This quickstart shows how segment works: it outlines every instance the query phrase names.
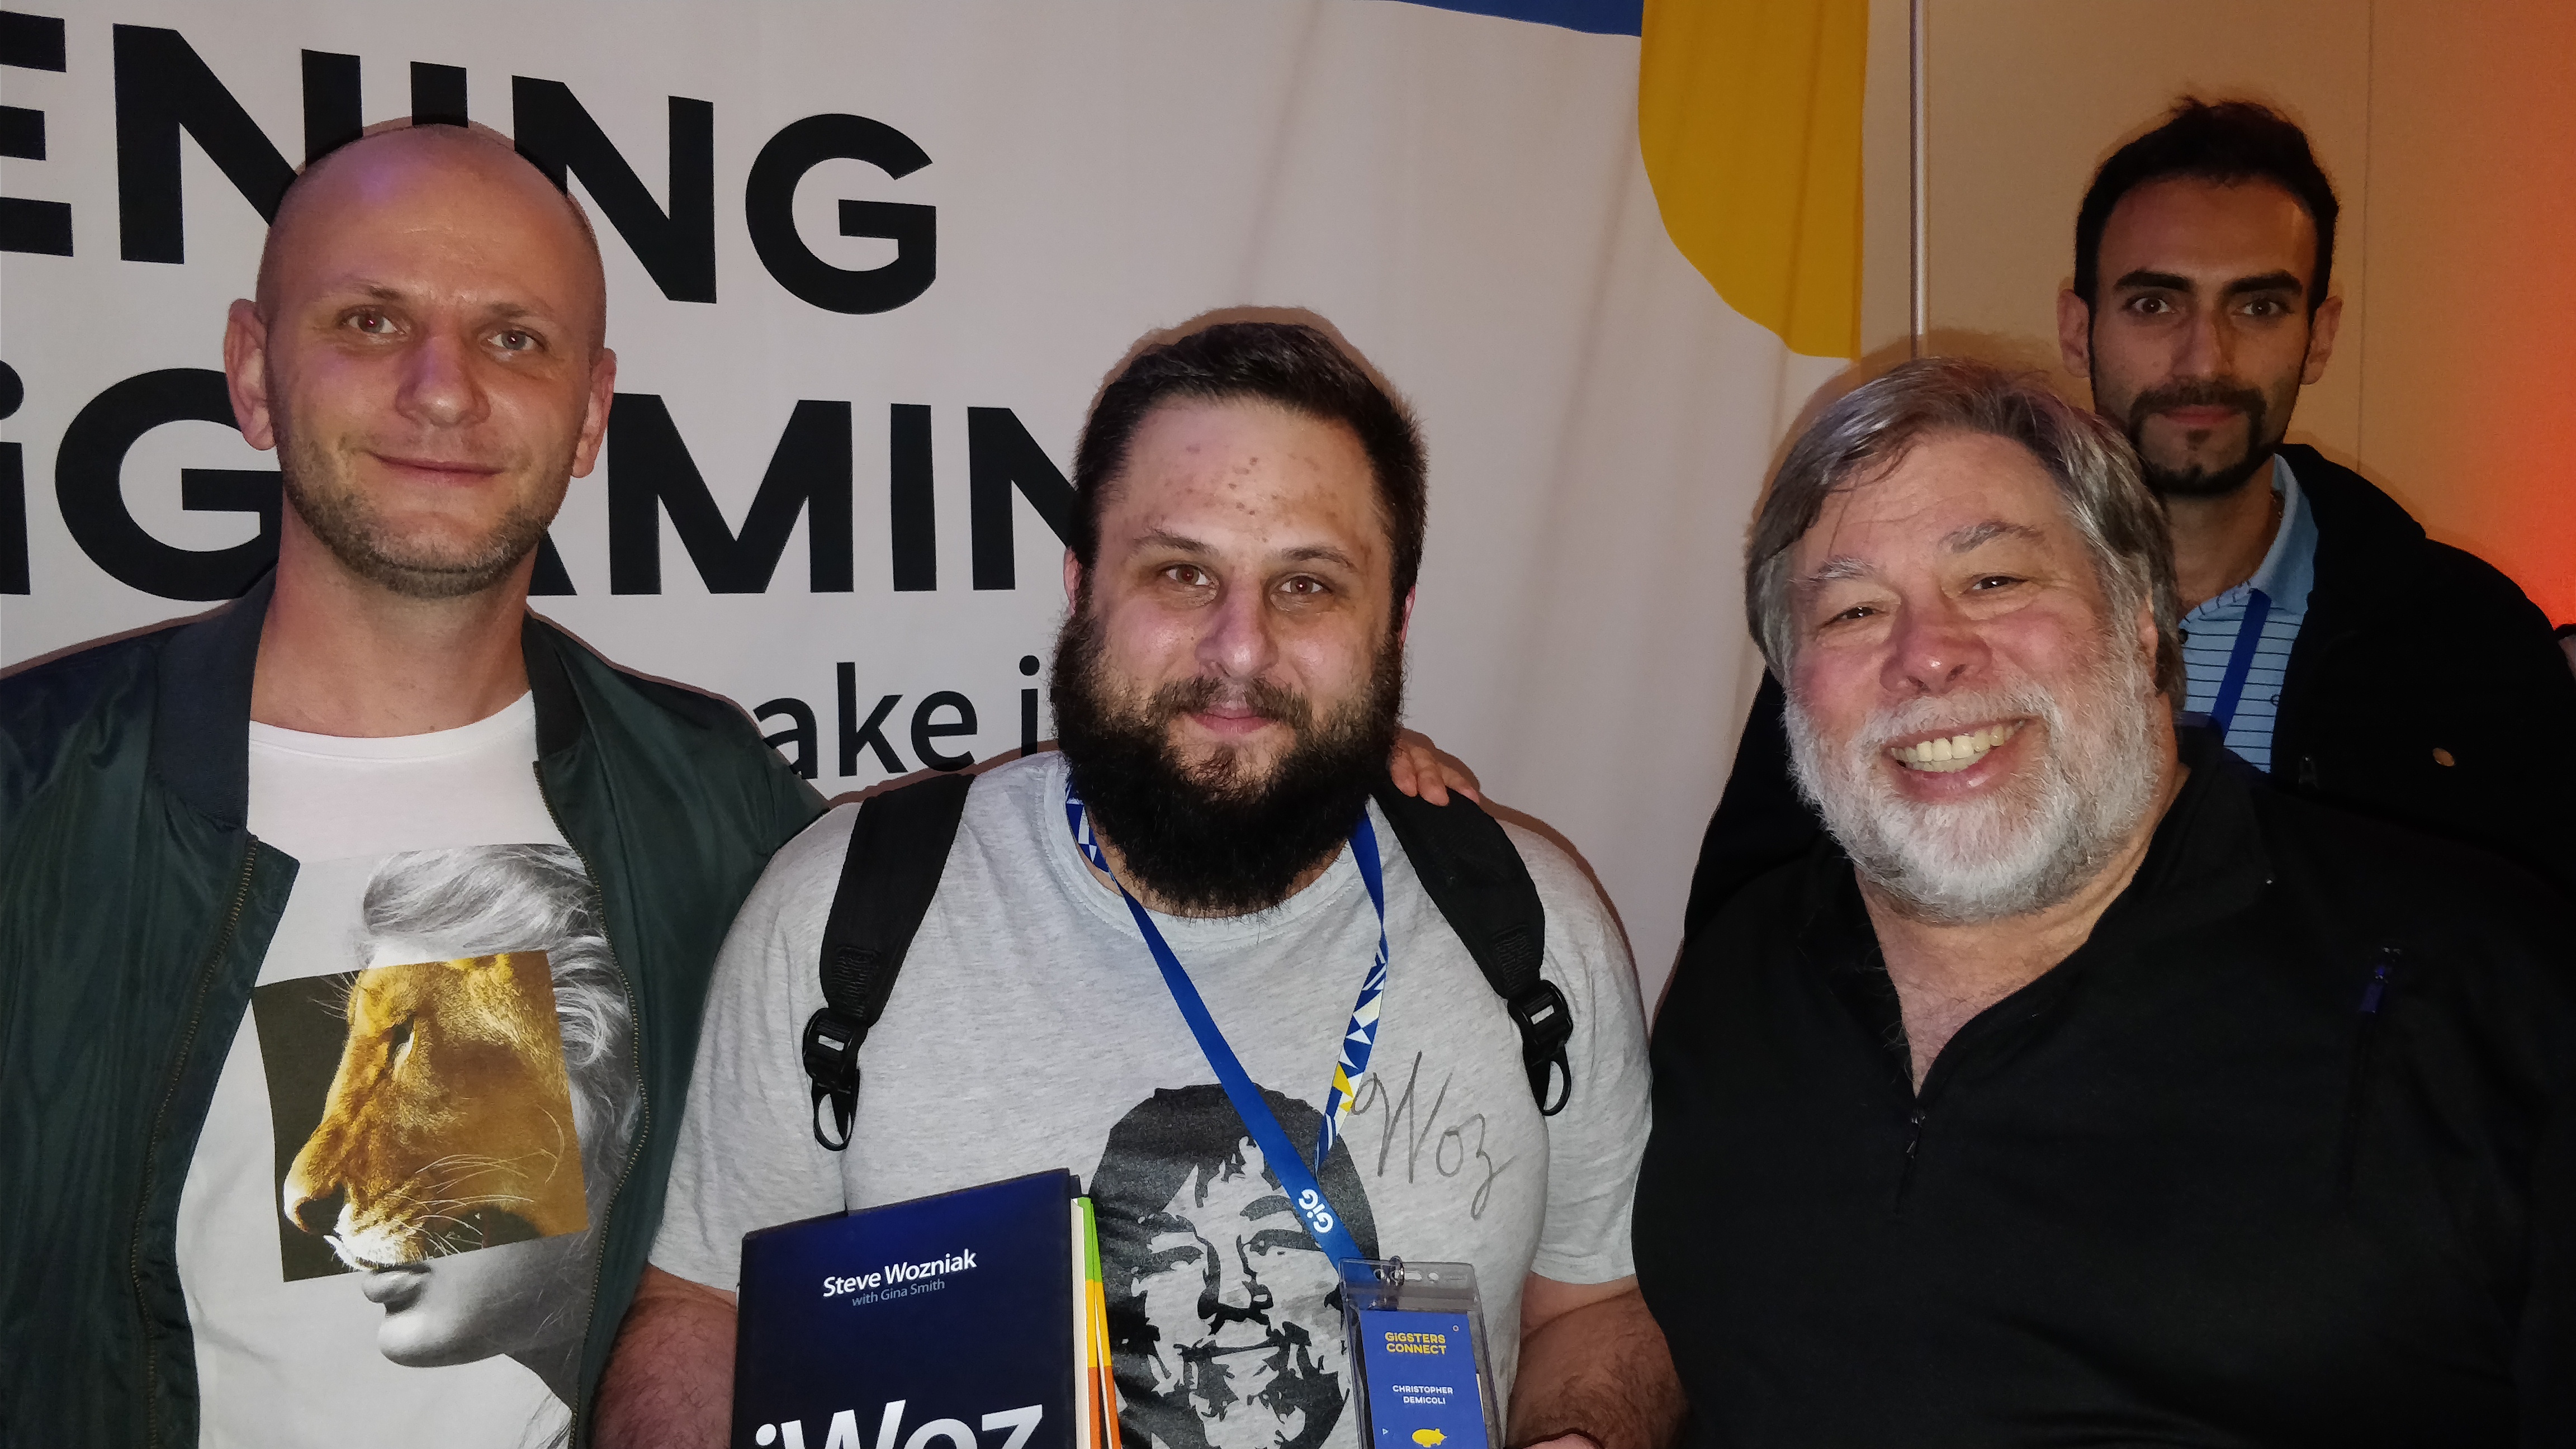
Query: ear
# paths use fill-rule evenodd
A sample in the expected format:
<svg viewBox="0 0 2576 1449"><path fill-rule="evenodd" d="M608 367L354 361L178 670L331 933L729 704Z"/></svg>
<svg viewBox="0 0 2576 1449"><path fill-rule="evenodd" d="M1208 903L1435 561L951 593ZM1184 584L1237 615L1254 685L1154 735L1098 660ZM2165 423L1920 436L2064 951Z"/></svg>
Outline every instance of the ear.
<svg viewBox="0 0 2576 1449"><path fill-rule="evenodd" d="M2077 378L2089 381L2091 377L2090 341L2091 308L2088 302L2070 287L2059 291L2056 309L2061 358L2068 371Z"/></svg>
<svg viewBox="0 0 2576 1449"><path fill-rule="evenodd" d="M592 366L584 417L574 456L571 477L586 477L592 471L604 440L604 432L613 400L617 358L612 350L602 346Z"/></svg>
<svg viewBox="0 0 2576 1449"><path fill-rule="evenodd" d="M1409 589L1404 599L1396 633L1396 641L1400 646L1408 640L1410 620L1418 597L1418 584L1415 588Z"/></svg>
<svg viewBox="0 0 2576 1449"><path fill-rule="evenodd" d="M1071 548L1066 548L1063 565L1063 581L1068 611L1078 610L1083 593L1084 573L1080 560Z"/></svg>
<svg viewBox="0 0 2576 1449"><path fill-rule="evenodd" d="M2311 318L2309 343L2301 380L2303 385L2316 383L2323 376L2338 335L2343 303L2341 295L2333 295L2321 304Z"/></svg>
<svg viewBox="0 0 2576 1449"><path fill-rule="evenodd" d="M227 389L238 427L251 446L264 450L274 449L276 440L269 400L269 383L266 361L267 326L251 300L239 298L232 303L228 313L222 348Z"/></svg>
<svg viewBox="0 0 2576 1449"><path fill-rule="evenodd" d="M2162 636L2157 624L2152 598L2141 600L2136 610L2135 631L2137 645L2146 661L2151 688L2156 680Z"/></svg>

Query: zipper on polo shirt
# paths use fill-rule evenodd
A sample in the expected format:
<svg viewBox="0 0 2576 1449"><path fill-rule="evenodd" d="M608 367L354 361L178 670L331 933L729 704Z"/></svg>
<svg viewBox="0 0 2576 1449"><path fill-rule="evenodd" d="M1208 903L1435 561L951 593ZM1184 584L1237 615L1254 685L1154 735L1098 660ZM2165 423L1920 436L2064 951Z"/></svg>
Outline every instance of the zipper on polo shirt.
<svg viewBox="0 0 2576 1449"><path fill-rule="evenodd" d="M1914 1177L1927 1110L1919 1101L1909 1109L1909 1127L1894 1207L1896 1211L1902 1211Z"/></svg>
<svg viewBox="0 0 2576 1449"><path fill-rule="evenodd" d="M2400 952L2395 946L2382 946L2358 1008L2359 1019L2341 1136L2337 1154L2337 1194L2339 1201L2350 1197L2355 1171L2358 1138L2366 1105L2367 1089L2386 998Z"/></svg>
<svg viewBox="0 0 2576 1449"><path fill-rule="evenodd" d="M1904 1080L1911 1089L1904 1102L1906 1136L1893 1210L1902 1213L1915 1178L1931 1103L1945 1091L1949 1075L1953 1074L1962 1038L1973 1038L1974 1031L1992 1009L1992 1005L1959 1027L1925 1068L1918 1082L1908 1075ZM1910 1064L1910 1047L1902 1047L1907 1053Z"/></svg>

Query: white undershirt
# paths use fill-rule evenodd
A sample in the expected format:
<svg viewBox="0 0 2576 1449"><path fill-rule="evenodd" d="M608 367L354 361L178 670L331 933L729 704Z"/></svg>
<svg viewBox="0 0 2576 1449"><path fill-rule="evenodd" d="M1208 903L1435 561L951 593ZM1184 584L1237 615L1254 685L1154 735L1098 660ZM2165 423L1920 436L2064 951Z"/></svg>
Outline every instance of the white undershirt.
<svg viewBox="0 0 2576 1449"><path fill-rule="evenodd" d="M459 728L409 736L376 738L317 735L254 722L249 725L249 827L254 835L306 863L411 850L501 842L561 842L535 782L536 735L533 697L526 695L491 716Z"/></svg>

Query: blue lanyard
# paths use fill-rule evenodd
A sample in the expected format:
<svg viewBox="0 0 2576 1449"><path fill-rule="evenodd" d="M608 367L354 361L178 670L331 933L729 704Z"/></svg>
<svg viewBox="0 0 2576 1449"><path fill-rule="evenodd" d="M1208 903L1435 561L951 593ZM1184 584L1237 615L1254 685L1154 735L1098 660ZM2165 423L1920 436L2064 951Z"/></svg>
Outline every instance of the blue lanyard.
<svg viewBox="0 0 2576 1449"><path fill-rule="evenodd" d="M2243 615L2230 657L2209 716L2212 725L2223 741L2230 730L2272 602L2262 590L2249 588Z"/></svg>
<svg viewBox="0 0 2576 1449"><path fill-rule="evenodd" d="M1231 1049L1174 952L1148 913L1120 883L1119 891L1182 1014L1248 1132L1283 1187L1310 1236L1333 1263L1364 1257L1311 1171ZM1380 920L1377 951L1343 1037L1319 1132L1314 1161L1318 1169L1329 1155L1372 1053L1388 966L1382 874L1373 828L1364 808L1349 837L1353 854ZM1116 878L1088 825L1086 809L1068 777L1065 810L1074 841L1088 860L1116 883Z"/></svg>

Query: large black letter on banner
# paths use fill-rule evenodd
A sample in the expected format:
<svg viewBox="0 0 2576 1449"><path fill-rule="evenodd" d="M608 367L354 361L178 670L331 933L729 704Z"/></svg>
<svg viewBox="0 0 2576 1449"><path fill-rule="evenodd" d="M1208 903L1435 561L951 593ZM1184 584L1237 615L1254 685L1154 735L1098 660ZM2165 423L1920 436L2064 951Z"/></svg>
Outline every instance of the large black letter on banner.
<svg viewBox="0 0 2576 1449"><path fill-rule="evenodd" d="M309 164L327 152L358 137L363 129L363 116L360 56L307 50L302 53L305 160Z"/></svg>
<svg viewBox="0 0 2576 1449"><path fill-rule="evenodd" d="M787 761L800 777L810 781L817 777L819 766L819 748L816 717L812 707L796 697L783 697L765 702L754 711L756 721L763 726L774 715L785 715L791 722L788 728L764 736L764 742L784 755L786 746L793 743L797 752Z"/></svg>
<svg viewBox="0 0 2576 1449"><path fill-rule="evenodd" d="M859 750L863 747L872 749L884 773L898 776L906 771L901 758L882 734L884 723L901 698L900 694L884 694L863 723L854 727L857 697L855 664L847 661L836 664L840 778L857 775Z"/></svg>
<svg viewBox="0 0 2576 1449"><path fill-rule="evenodd" d="M575 174L664 294L673 301L711 302L717 301L713 211L712 103L669 96L669 212L665 215L635 172L564 83L513 76L514 142L519 151L562 187Z"/></svg>
<svg viewBox="0 0 2576 1449"><path fill-rule="evenodd" d="M180 135L184 128L265 220L272 220L294 170L177 30L117 24L112 28L121 254L126 261L184 263Z"/></svg>
<svg viewBox="0 0 2576 1449"><path fill-rule="evenodd" d="M116 383L86 405L65 430L56 458L56 489L61 515L74 540L101 569L131 587L166 598L200 601L234 598L274 562L278 540L280 495L278 475L274 471L186 469L182 472L182 507L191 510L253 512L261 519L257 537L239 545L215 551L180 550L151 536L136 523L122 498L120 470L133 444L152 429L175 421L201 421L236 425L222 372L181 368L147 373Z"/></svg>
<svg viewBox="0 0 2576 1449"><path fill-rule="evenodd" d="M935 209L927 205L841 200L838 210L839 230L843 236L887 238L898 243L894 261L862 271L835 267L815 255L797 233L792 206L799 181L816 165L831 159L854 159L873 164L897 180L931 163L925 151L900 131L868 118L841 113L804 117L782 129L764 146L747 177L745 202L748 231L765 268L786 290L818 308L852 314L880 313L902 306L923 293L935 278Z"/></svg>
<svg viewBox="0 0 2576 1449"><path fill-rule="evenodd" d="M972 753L947 754L938 750L933 742L939 738L975 734L977 729L976 714L970 698L956 691L938 691L924 698L914 712L911 737L915 751L926 766L945 771L962 770L975 762ZM941 721L935 714L944 708L958 715L954 721Z"/></svg>
<svg viewBox="0 0 2576 1449"><path fill-rule="evenodd" d="M411 112L414 124L447 124L463 127L470 123L468 112L468 75L463 67L415 62L410 67ZM712 216L711 179L708 212Z"/></svg>
<svg viewBox="0 0 2576 1449"><path fill-rule="evenodd" d="M810 589L814 592L849 592L853 585L851 408L847 402L798 401L737 536L727 525L658 394L618 394L609 418L608 480L611 593L652 594L661 592L659 518L665 510L710 593L765 593L801 508L808 516Z"/></svg>
<svg viewBox="0 0 2576 1449"><path fill-rule="evenodd" d="M30 566L23 470L23 448L19 443L0 443L0 594L27 594L30 590ZM0 420L13 415L23 400L23 387L17 371L0 361Z"/></svg>
<svg viewBox="0 0 2576 1449"><path fill-rule="evenodd" d="M936 536L930 406L914 404L892 404L890 412L889 439L889 525L892 583L895 591L936 590Z"/></svg>
<svg viewBox="0 0 2576 1449"><path fill-rule="evenodd" d="M970 492L970 538L973 587L978 590L1015 588L1015 570L1010 498L1015 486L1059 538L1069 544L1074 491L1009 408L968 408Z"/></svg>
<svg viewBox="0 0 2576 1449"><path fill-rule="evenodd" d="M0 251L72 256L72 216L68 203L0 197ZM59 18L0 11L0 66L58 72L65 71L64 22ZM0 105L0 157L42 160L47 156L45 116L41 110ZM25 592L23 584L15 590L0 588L0 592Z"/></svg>

